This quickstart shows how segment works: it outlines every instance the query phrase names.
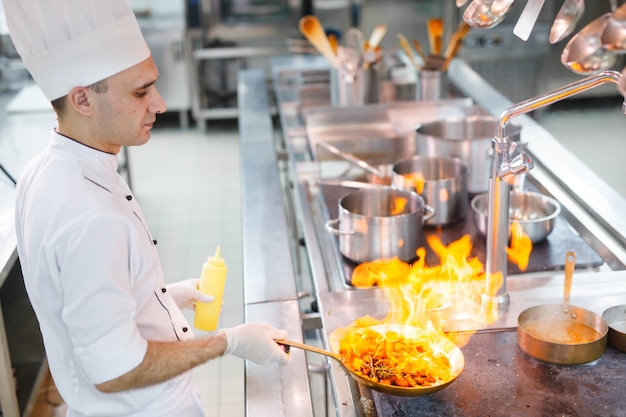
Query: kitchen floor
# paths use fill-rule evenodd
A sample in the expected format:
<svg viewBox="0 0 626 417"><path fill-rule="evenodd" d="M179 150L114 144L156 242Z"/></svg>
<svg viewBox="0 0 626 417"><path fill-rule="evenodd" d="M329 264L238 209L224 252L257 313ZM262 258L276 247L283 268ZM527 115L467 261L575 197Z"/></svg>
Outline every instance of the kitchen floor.
<svg viewBox="0 0 626 417"><path fill-rule="evenodd" d="M158 248L167 282L199 276L203 262L219 247L229 267L220 326L233 326L244 322L243 304L242 247L240 176L240 154L236 120L209 122L205 133L195 128L182 129L178 126L177 119L169 115L156 124L151 141L146 146L129 149L132 185L136 196L142 207L152 233L158 241ZM624 170L621 158L626 152L626 142L623 137L626 120L614 100L584 100L569 105L555 106L537 115L540 123L601 176L626 197L626 186L622 181ZM237 357L224 357L199 366L195 371L195 381L199 388L207 417L230 417L245 416L244 362ZM313 384L317 401L316 412L318 416L326 415L323 397L323 378L319 375ZM192 320L192 314L187 311L187 317Z"/></svg>
<svg viewBox="0 0 626 417"><path fill-rule="evenodd" d="M227 263L228 269L220 327L229 327L244 323L243 301L242 242L239 145L236 120L210 122L204 134L195 128L181 129L165 119L162 126L156 128L148 145L131 149L129 156L133 188L154 236L158 241L158 248L166 281L171 282L183 279L199 277L203 263L220 245L221 255ZM231 417L244 416L244 361L236 357L228 356L200 365L194 372L195 381L200 391L206 415L213 417ZM193 322L193 312L185 311L188 321Z"/></svg>

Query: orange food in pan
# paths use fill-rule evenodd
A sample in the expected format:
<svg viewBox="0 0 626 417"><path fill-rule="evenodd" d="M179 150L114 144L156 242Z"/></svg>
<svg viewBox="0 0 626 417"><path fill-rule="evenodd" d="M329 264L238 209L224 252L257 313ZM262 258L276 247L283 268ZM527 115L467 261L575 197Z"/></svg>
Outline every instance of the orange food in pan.
<svg viewBox="0 0 626 417"><path fill-rule="evenodd" d="M427 387L451 380L454 376L449 359L444 351L436 348L436 340L428 337L420 338L408 338L397 332L391 331L384 334L365 328L357 331L349 332L341 339L339 353L345 365L357 374L372 381L393 386L406 387L414 387L418 386Z"/></svg>

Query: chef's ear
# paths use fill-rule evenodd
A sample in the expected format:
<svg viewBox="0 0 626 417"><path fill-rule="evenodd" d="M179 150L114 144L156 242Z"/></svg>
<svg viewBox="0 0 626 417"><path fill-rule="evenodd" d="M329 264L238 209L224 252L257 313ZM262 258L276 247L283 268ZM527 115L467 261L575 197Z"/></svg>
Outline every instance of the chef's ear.
<svg viewBox="0 0 626 417"><path fill-rule="evenodd" d="M83 115L90 115L93 111L93 105L90 100L91 96L89 87L75 87L70 90L67 96L67 105L73 108L77 112Z"/></svg>

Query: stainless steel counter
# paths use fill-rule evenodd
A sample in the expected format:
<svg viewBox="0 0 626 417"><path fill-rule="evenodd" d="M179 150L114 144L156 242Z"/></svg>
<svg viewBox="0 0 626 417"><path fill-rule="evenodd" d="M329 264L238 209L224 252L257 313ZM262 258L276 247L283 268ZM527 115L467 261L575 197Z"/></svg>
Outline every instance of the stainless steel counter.
<svg viewBox="0 0 626 417"><path fill-rule="evenodd" d="M288 162L288 176L292 186L284 198L285 206L268 205L284 212L294 211L296 231L284 229L284 237L302 236L306 245L307 265L315 289L325 347L329 347L328 340L331 332L366 314L383 317L389 306L378 289L357 290L345 285L336 239L323 229L329 214L319 190L318 180L337 167L315 159L312 141L325 127L307 126L305 117L320 112L335 113L338 126L325 126L343 128L345 132L363 132L365 123L381 129L371 135L390 134L385 129L392 128L392 135L401 136L425 115L431 117L443 114L472 112L477 106L481 111L497 116L513 104L492 88L463 62L455 60L449 70L450 80L463 97L436 103L393 103L373 105L357 109L329 109L322 74L326 68L324 61L313 57L278 57L273 62L274 93L279 110L279 124L282 140L265 133L277 128L257 125L255 130L241 131L244 153L247 139L265 136L265 147L284 148ZM584 307L599 314L609 306L626 303L626 224L622 214L626 212L626 201L579 161L559 142L528 116L521 116L514 121L522 126L522 141L526 142L536 165L527 180L561 202L563 210L561 217L573 233L589 245L602 259L602 266L577 269L572 290L572 304ZM557 384L552 387L543 378L549 374L582 380L597 393L606 381L584 375L607 371L609 380L622 373L621 356L614 351L607 351L600 363L574 369L550 366L528 358L517 347L511 332L521 311L533 305L561 302L562 292L562 271L546 271L530 274L518 274L508 279L507 285L511 300L509 307L495 324L479 329L476 343L463 348L468 362L489 351L491 343L498 344L500 352L498 367L522 362L542 372L522 374L507 368L506 373L518 391L529 384L555 398L564 393L565 388ZM456 381L429 404L434 414L473 415L497 414L506 408L501 401L512 401L503 394L479 407L467 396L473 392L497 388L498 384L489 385L487 377L482 385L471 378ZM362 408L363 394L337 364L330 362L330 371L337 416L370 415ZM409 403L388 398L375 404L379 415L393 415L390 408L411 415L430 400ZM261 91L253 79L262 79L263 74L245 70L240 79L240 91ZM607 414L626 406L621 400L599 395L607 403ZM278 253L272 248L257 248L272 259L289 259L290 253ZM541 408L534 401L529 409L522 407L530 415L541 415ZM569 401L587 401L584 393L569 395ZM456 401L456 408L442 405L444 401ZM259 406L265 406L270 398L257 399ZM473 366L473 376L480 376L480 370ZM263 187L274 188L277 184L263 183ZM380 118L368 117L369 111L377 114ZM590 409L580 408L581 416ZM255 179L244 175L245 182ZM244 264L251 259L244 254ZM246 288L260 284L250 282ZM499 336L487 336L495 331ZM355 141L364 137L357 134Z"/></svg>
<svg viewBox="0 0 626 417"><path fill-rule="evenodd" d="M245 321L262 321L287 330L291 339L302 340L302 327L286 217L278 172L272 124L265 80L263 71L251 71L240 74L239 100L241 111L239 122L243 181L242 191L244 279ZM271 365L260 366L247 361L245 367L246 391L246 416L313 416L313 411L308 380L307 366L303 351L294 350L288 366Z"/></svg>

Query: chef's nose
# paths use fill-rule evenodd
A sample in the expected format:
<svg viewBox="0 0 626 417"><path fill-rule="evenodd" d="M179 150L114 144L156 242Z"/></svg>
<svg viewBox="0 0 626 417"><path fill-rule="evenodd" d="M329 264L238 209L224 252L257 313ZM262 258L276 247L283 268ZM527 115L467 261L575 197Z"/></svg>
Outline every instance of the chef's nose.
<svg viewBox="0 0 626 417"><path fill-rule="evenodd" d="M151 103L150 104L149 111L158 114L166 113L164 112L168 109L165 102L159 91L155 88L153 91Z"/></svg>

